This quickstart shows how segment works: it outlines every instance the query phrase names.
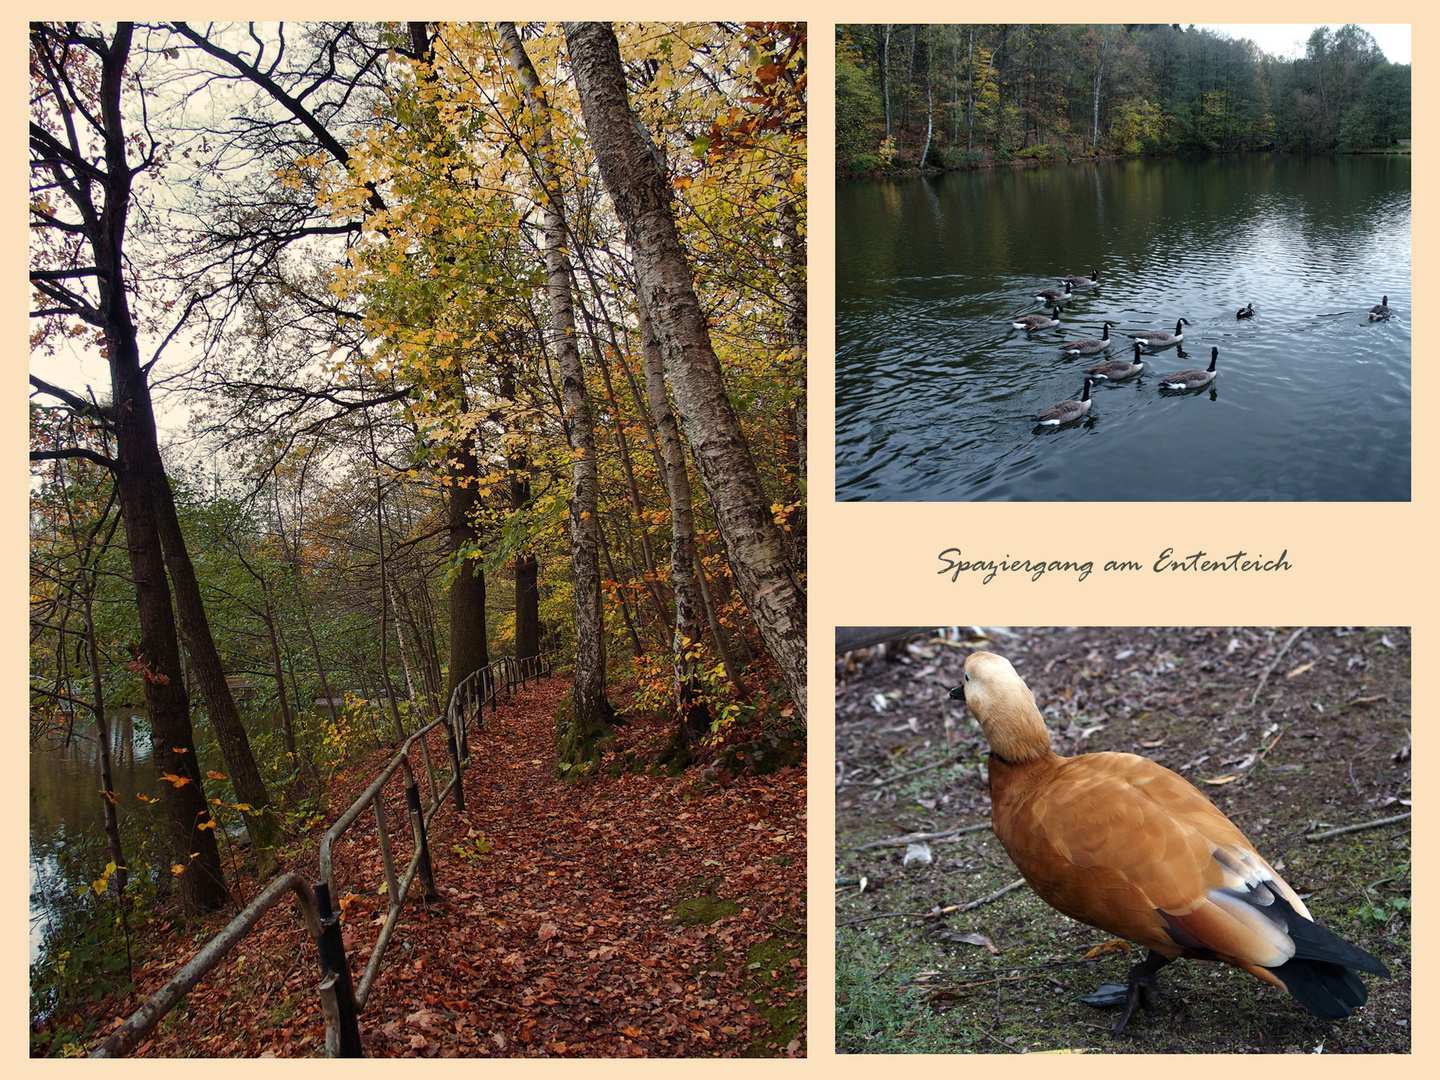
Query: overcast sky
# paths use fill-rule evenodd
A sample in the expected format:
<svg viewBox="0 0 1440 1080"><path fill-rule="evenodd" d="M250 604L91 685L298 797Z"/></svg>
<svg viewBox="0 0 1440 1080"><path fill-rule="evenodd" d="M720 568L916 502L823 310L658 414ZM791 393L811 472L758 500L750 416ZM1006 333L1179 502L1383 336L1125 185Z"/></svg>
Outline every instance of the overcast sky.
<svg viewBox="0 0 1440 1080"><path fill-rule="evenodd" d="M1304 54L1306 41L1317 25L1285 24L1199 24L1237 40L1247 38L1253 40L1267 53L1282 58L1291 59ZM1407 64L1411 63L1411 26L1407 24L1358 24L1370 33L1390 63ZM1340 27L1335 24L1327 24L1334 30Z"/></svg>

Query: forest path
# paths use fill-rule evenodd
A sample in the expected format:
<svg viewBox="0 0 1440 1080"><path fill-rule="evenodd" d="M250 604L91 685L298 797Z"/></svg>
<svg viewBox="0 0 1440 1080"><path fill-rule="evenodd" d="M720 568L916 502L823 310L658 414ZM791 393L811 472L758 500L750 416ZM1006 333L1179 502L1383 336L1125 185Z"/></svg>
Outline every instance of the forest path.
<svg viewBox="0 0 1440 1080"><path fill-rule="evenodd" d="M726 786L698 781L696 769L674 778L627 774L568 784L557 779L553 716L569 683L551 678L503 703L470 738L471 763L464 776L465 814L446 801L427 834L439 899L425 907L413 886L359 1021L366 1056L785 1056L805 1053L805 767L792 767L767 777L742 776ZM315 1056L324 1045L323 1026L315 993L315 949L287 913L285 924L235 950L247 959L230 960L191 994L183 1022L165 1023L138 1052L145 1056ZM347 956L357 985L387 909L374 843L358 842L337 873ZM639 719L618 731L619 754L639 740L657 741L661 732ZM395 854L402 870L409 844Z"/></svg>
<svg viewBox="0 0 1440 1080"><path fill-rule="evenodd" d="M799 1033L804 1023L804 777L745 779L723 788L692 779L629 775L568 784L556 778L553 716L568 683L553 678L498 712L471 741L472 764L465 777L466 814L457 816L451 803L435 818L431 849L441 901L426 911L410 903L399 953L387 962L362 1016L367 1052L377 1054L684 1056L784 1053L795 1033L774 1031L776 1013L799 1011Z"/></svg>

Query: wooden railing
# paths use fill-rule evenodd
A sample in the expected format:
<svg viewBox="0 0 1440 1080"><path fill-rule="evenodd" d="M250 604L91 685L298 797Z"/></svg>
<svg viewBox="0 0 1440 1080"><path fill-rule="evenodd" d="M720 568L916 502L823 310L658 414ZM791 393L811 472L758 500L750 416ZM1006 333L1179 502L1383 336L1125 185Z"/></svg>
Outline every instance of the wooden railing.
<svg viewBox="0 0 1440 1080"><path fill-rule="evenodd" d="M520 661L506 657L474 672L454 688L444 713L409 736L358 798L341 814L322 839L318 855L318 879L312 886L302 874L291 872L275 880L95 1050L92 1057L118 1057L127 1053L250 932L263 914L293 891L312 939L316 942L320 973L317 988L325 1021L325 1046L327 1057L362 1056L358 1018L381 970L382 959L413 883L420 880L422 902L437 898L427 839L429 827L447 795L453 795L457 812L464 812L463 773L470 760L469 728L481 726L487 704L493 716L501 701L552 671L548 655ZM334 863L335 846L367 809L373 812L388 909L360 983L353 984L340 930L340 913L333 909L334 898L340 896ZM397 877L385 800L386 788L397 775L401 775L414 847L404 872ZM411 749L420 747L431 798L423 804L410 759ZM437 768L428 747L430 734L444 731L447 763Z"/></svg>

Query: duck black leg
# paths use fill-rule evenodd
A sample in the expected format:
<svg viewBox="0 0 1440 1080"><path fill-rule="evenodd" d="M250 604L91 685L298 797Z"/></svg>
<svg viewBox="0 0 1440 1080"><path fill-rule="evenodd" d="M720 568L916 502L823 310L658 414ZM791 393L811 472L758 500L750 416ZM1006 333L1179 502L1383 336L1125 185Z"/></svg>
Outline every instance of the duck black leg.
<svg viewBox="0 0 1440 1080"><path fill-rule="evenodd" d="M1094 994L1081 997L1080 1001L1098 1007L1110 1007L1123 1004L1123 1011L1112 1030L1112 1034L1119 1036L1139 1007L1150 1008L1160 988L1156 974L1173 959L1151 951L1145 960L1130 969L1127 985L1108 983L1101 985Z"/></svg>
<svg viewBox="0 0 1440 1080"><path fill-rule="evenodd" d="M1138 1007L1151 1008L1160 989L1156 973L1173 960L1151 950L1145 961L1132 967L1129 973L1126 1000L1121 1016L1112 1030L1113 1035L1120 1035Z"/></svg>

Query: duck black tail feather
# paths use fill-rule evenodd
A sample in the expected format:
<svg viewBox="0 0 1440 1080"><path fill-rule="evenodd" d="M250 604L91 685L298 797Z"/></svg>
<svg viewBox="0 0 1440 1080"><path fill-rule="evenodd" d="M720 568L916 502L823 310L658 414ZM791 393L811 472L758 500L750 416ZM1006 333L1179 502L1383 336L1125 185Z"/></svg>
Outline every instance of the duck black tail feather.
<svg viewBox="0 0 1440 1080"><path fill-rule="evenodd" d="M1339 964L1296 957L1272 970L1295 1000L1308 1011L1322 1019L1333 1020L1349 1016L1353 1010L1366 1002L1368 995L1367 989L1354 970Z"/></svg>
<svg viewBox="0 0 1440 1080"><path fill-rule="evenodd" d="M1320 925L1297 915L1283 899L1277 896L1275 901L1286 913L1287 932L1295 945L1295 954L1289 961L1271 970L1295 1000L1313 1014L1325 1019L1338 1019L1349 1015L1367 1000L1368 992L1356 971L1364 971L1383 976L1389 976L1388 970L1378 958Z"/></svg>

